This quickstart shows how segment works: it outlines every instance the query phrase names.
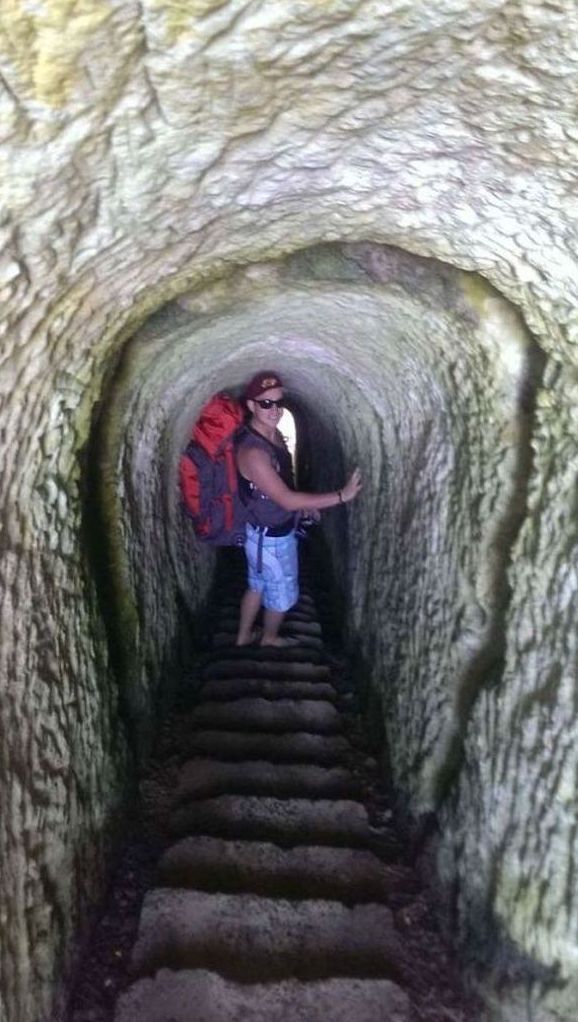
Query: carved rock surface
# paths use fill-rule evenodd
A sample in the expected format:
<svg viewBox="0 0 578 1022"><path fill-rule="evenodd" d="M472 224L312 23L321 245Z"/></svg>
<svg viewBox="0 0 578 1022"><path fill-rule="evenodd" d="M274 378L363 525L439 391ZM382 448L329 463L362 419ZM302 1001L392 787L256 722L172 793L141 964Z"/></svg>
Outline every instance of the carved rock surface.
<svg viewBox="0 0 578 1022"><path fill-rule="evenodd" d="M223 384L237 384L264 361L278 365L312 427L315 486L339 486L345 466L360 463L366 484L360 503L326 522L343 593L349 594L348 626L367 669L366 682L389 737L396 783L414 814L437 809L442 824L436 859L445 890L454 892L455 929L501 982L497 1019L572 1020L577 996L575 863L577 596L576 484L578 293L576 190L578 10L572 0L382 3L377 0L171 0L50 0L33 6L5 0L0 15L0 217L2 556L0 747L0 1015L9 1022L35 1022L61 1003L60 989L87 906L102 891L105 859L135 767L149 748L155 708L170 698L170 676L184 649L183 605L196 614L211 584L212 555L195 549L175 503L177 454L204 396Z"/></svg>

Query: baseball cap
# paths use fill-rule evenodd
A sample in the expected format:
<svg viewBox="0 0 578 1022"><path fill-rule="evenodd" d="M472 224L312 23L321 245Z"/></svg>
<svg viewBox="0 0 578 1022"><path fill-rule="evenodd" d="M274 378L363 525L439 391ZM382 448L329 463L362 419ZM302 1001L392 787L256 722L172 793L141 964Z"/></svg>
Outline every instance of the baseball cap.
<svg viewBox="0 0 578 1022"><path fill-rule="evenodd" d="M266 391L276 388L282 388L283 384L281 379L277 373L273 371L264 371L257 374L250 380L245 389L244 395L245 399L254 400Z"/></svg>

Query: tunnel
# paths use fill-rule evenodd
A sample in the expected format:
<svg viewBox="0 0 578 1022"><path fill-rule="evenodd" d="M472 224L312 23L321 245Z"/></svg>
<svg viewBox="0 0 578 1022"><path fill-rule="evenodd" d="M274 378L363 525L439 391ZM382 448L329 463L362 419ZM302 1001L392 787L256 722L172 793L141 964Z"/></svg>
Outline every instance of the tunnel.
<svg viewBox="0 0 578 1022"><path fill-rule="evenodd" d="M62 1019L71 977L107 884L139 778L184 666L202 643L216 554L196 544L178 500L179 455L204 400L221 387L237 388L264 364L281 372L307 439L307 477L312 489L336 489L354 464L363 471L364 489L355 505L325 517L321 528L345 650L354 669L369 721L387 746L398 812L413 842L427 849L441 918L472 975L491 1022L572 1022L577 992L576 793L577 416L576 325L576 8L568 0L382 5L366 0L193 0L132 4L48 1L30 8L14 0L1 16L2 204L2 598L0 892L0 1015L9 1022Z"/></svg>

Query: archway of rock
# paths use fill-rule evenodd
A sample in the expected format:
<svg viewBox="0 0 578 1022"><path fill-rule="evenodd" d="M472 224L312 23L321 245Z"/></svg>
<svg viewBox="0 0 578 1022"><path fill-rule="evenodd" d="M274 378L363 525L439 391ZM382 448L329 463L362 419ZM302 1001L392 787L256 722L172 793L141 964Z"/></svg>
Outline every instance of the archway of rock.
<svg viewBox="0 0 578 1022"><path fill-rule="evenodd" d="M381 689L384 717L394 719L398 737L396 776L417 812L436 804L455 737L463 726L480 678L487 685L500 664L500 628L508 592L504 577L512 541L524 510L524 488L528 473L532 394L540 360L538 350L512 307L474 276L377 246L316 249L262 271L259 285L243 270L212 293L192 293L162 310L130 341L106 411L106 428L100 451L105 504L116 523L111 535L116 551L111 562L125 600L134 595L133 664L127 684L145 734L160 663L169 662L176 629L176 593L194 614L206 596L212 569L211 552L195 547L176 500L176 467L179 451L204 398L223 386L238 386L256 368L273 362L283 374L308 426L310 455L309 473L314 489L336 488L347 465L360 464L366 480L362 499L348 514L348 545L344 546L345 518L326 514L324 527L340 589L347 595L349 638L372 669L374 688Z"/></svg>
<svg viewBox="0 0 578 1022"><path fill-rule="evenodd" d="M476 750L463 744L478 694L498 682L503 667L505 616L509 595L507 572L512 545L525 512L535 388L542 368L541 353L512 306L477 276L378 245L323 246L255 269L239 269L218 284L183 295L160 310L131 338L102 407L91 450L107 547L107 595L109 636L120 651L118 662L127 726L138 758L146 756L158 711L172 698L166 672L183 651L183 625L200 613L210 588L214 564L212 552L195 545L177 499L176 472L179 452L204 399L219 388L239 385L256 369L272 364L283 374L307 436L307 477L312 489L337 488L348 465L360 464L364 478L363 496L343 514L327 514L322 527L345 612L347 643L363 666L368 695L390 738L394 782L414 819L436 810L445 826L437 861L447 889L458 883L459 851L465 821L448 801L457 780L478 769ZM492 924L485 891L477 908L485 914L489 940Z"/></svg>

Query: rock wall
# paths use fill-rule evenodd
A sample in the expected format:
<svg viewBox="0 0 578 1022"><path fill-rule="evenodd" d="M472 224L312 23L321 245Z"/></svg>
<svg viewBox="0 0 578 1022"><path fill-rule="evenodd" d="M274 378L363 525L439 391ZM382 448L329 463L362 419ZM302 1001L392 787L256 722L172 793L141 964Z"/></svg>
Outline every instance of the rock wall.
<svg viewBox="0 0 578 1022"><path fill-rule="evenodd" d="M352 592L351 629L369 663L390 733L404 738L395 746L396 779L416 814L435 806L444 825L438 851L440 875L453 894L458 929L483 958L507 984L492 1010L497 1019L572 1019L576 990L575 796L576 534L576 124L578 11L570 0L384 5L370 0L200 2L49 0L35 7L8 0L0 13L2 199L0 281L2 304L2 660L0 1013L10 1022L30 1022L48 1015L86 905L100 890L109 832L128 789L134 754L145 749L159 695L156 669L172 658L180 590L197 606L209 580L210 562L199 562L189 583L183 575L180 539L169 528L177 445L207 388L227 370L233 382L264 358L276 357L305 404L321 405L320 428L337 433L336 456L361 461L367 483L343 562L343 584ZM193 288L188 338L159 351L158 376L132 342L126 364L142 362L145 383L109 386L120 351L148 314ZM99 506L108 526L101 560L109 571L125 642L124 660L112 657L94 579L102 532L89 535L94 505L91 428L100 404L109 411L101 426ZM271 283L263 264L326 242L389 245L356 247L338 267ZM244 306L215 311L234 267L251 266ZM480 276L457 274L391 254L391 246ZM328 466L318 466L319 482L332 481Z"/></svg>

